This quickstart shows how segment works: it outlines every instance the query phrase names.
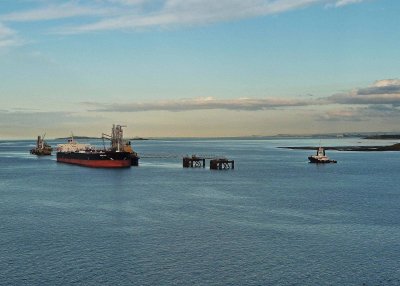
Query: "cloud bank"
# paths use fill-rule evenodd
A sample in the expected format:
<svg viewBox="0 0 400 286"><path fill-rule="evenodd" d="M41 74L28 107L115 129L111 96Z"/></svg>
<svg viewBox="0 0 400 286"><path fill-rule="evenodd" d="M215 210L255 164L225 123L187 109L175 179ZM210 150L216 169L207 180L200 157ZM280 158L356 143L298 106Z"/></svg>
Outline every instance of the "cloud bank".
<svg viewBox="0 0 400 286"><path fill-rule="evenodd" d="M89 111L104 112L133 112L156 111L169 111L176 112L198 110L209 110L218 109L244 111L254 111L287 107L306 106L312 103L310 100L287 99L271 98L262 99L250 98L228 99L217 99L210 97L205 97L203 98L173 100L167 100L155 102L129 103L124 104L120 103L103 104L92 102L83 102L89 107Z"/></svg>
<svg viewBox="0 0 400 286"><path fill-rule="evenodd" d="M367 87L358 88L344 93L336 94L326 97L320 97L304 99L292 98L248 98L226 99L218 99L211 97L207 97L187 99L155 101L151 102L119 103L106 103L84 102L89 112L122 112L126 113L133 112L163 111L178 112L201 110L216 110L247 111L280 110L283 112L290 110L294 111L306 107L310 110L310 115L315 114L315 120L332 121L363 121L375 118L400 118L400 79L385 79L379 80Z"/></svg>
<svg viewBox="0 0 400 286"><path fill-rule="evenodd" d="M218 99L209 97L140 102L122 102L112 103L83 102L87 107L87 112L82 113L33 110L15 109L11 111L0 110L0 125L2 132L13 136L14 129L26 129L28 125L32 133L40 131L38 127L55 132L62 126L66 128L79 129L83 122L90 126L94 125L93 118L98 123L100 118L102 124L111 117L128 120L132 118L141 118L142 122L148 122L149 116L144 112L174 112L169 123L164 123L165 113L161 117L156 115L151 117L151 127L180 123L182 128L193 123L186 122L186 114L180 115L180 112L194 111L219 110L238 111L237 115L230 113L220 113L222 117L228 114L239 122L246 121L242 128L246 128L247 124L260 124L260 119L265 120L273 115L279 117L282 122L291 121L293 131L299 128L307 129L304 122L312 123L322 121L333 126L341 126L345 128L357 125L361 128L374 128L383 129L387 127L396 128L400 119L400 79L386 79L376 81L369 86L356 88L340 94L336 94L326 97L318 97L276 98L244 98ZM204 112L204 125L211 124L208 119L210 114L220 114L213 112ZM132 117L133 113L141 113ZM274 120L275 124L280 124Z"/></svg>
<svg viewBox="0 0 400 286"><path fill-rule="evenodd" d="M346 93L336 94L331 96L326 99L332 103L345 104L349 104L376 105L383 104L400 105L400 79L386 79L377 81L369 87L356 89L350 92Z"/></svg>
<svg viewBox="0 0 400 286"><path fill-rule="evenodd" d="M374 82L371 86L357 89L344 93L336 94L326 97L321 97L304 99L292 98L247 98L225 99L217 99L212 97L208 97L174 100L166 100L150 102L120 103L106 103L86 102L82 103L89 107L89 111L106 112L132 112L155 111L171 111L176 112L194 110L208 110L217 109L251 111L285 108L290 108L310 106L329 106L333 104L344 105L387 105L400 106L400 79L385 79ZM349 116L349 112L343 112L343 117Z"/></svg>
<svg viewBox="0 0 400 286"><path fill-rule="evenodd" d="M335 94L326 98L322 98L318 100L325 101L325 105L335 104L340 106L331 109L325 113L319 116L318 120L335 121L364 121L374 119L385 119L396 118L400 119L400 79L384 79L376 81L371 85L367 87L358 88L345 93Z"/></svg>

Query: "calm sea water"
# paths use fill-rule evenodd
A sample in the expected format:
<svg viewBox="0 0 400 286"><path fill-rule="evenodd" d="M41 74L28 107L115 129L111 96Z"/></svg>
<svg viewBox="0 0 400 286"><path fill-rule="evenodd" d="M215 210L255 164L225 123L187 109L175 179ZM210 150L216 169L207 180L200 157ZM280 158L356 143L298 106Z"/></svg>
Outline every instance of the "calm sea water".
<svg viewBox="0 0 400 286"><path fill-rule="evenodd" d="M54 156L39 158L28 154L35 141L0 141L0 285L6 285L304 285L400 285L400 152L327 152L337 163L322 166L306 163L310 151L279 149L278 146L319 145L314 139L283 140L208 140L134 141L134 147L142 156L140 167L120 170L94 169L57 163ZM181 155L194 154L225 156L235 160L235 171L210 171L208 166L204 169L182 169ZM357 139L323 140L325 145L377 144Z"/></svg>

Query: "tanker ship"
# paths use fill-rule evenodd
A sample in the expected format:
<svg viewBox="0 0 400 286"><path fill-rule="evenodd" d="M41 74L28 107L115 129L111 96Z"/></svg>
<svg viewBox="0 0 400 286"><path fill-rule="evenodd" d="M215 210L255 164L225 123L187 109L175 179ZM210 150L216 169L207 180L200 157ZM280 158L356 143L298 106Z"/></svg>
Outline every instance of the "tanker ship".
<svg viewBox="0 0 400 286"><path fill-rule="evenodd" d="M122 125L113 125L112 130L112 135L102 134L104 149L99 149L89 144L81 144L74 140L72 135L66 144L59 144L57 147L57 162L66 163L95 168L129 168L134 162L138 162L139 157L137 155L132 149L129 142L125 143L123 139ZM111 141L111 147L106 149L104 142L105 138Z"/></svg>

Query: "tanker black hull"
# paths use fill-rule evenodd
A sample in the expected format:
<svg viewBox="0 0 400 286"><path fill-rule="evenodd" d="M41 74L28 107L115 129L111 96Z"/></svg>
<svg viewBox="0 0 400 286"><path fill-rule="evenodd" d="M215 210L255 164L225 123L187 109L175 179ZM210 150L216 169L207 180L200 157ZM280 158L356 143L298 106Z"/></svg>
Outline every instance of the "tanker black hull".
<svg viewBox="0 0 400 286"><path fill-rule="evenodd" d="M129 168L131 165L131 154L128 152L116 152L112 151L92 152L88 152L57 152L57 162L72 164L89 167L96 168Z"/></svg>

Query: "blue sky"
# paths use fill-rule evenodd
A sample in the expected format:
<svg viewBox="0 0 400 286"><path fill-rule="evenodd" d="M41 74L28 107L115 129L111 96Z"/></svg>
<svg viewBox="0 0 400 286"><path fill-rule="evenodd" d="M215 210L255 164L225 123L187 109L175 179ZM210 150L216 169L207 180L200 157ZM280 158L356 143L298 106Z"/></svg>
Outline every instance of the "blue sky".
<svg viewBox="0 0 400 286"><path fill-rule="evenodd" d="M71 133L96 136L109 129L114 122L128 125L127 133L132 136L216 136L271 135L283 133L303 133L369 131L398 131L400 92L399 68L400 27L398 17L400 2L380 0L228 0L95 0L89 1L1 0L0 8L0 138L26 138L45 132L51 137L63 136Z"/></svg>

